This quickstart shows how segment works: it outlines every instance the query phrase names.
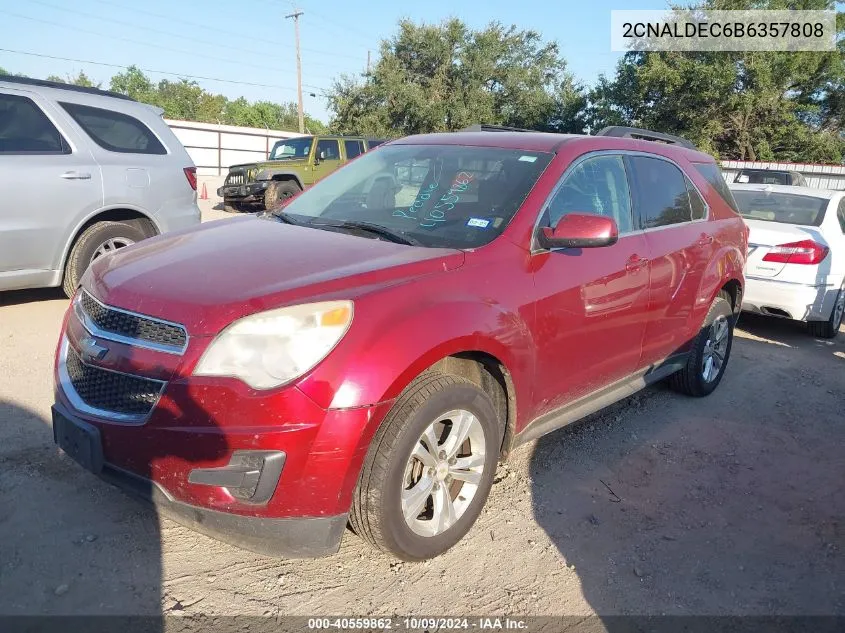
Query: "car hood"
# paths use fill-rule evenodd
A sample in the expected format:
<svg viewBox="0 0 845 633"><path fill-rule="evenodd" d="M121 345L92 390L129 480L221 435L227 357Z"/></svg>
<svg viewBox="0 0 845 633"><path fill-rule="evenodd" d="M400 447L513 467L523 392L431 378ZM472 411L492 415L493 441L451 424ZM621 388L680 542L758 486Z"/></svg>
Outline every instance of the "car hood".
<svg viewBox="0 0 845 633"><path fill-rule="evenodd" d="M296 159L289 159L269 161L232 165L229 169L238 171L256 169L260 170L269 169L275 169L287 166L308 164L308 158L298 158Z"/></svg>
<svg viewBox="0 0 845 633"><path fill-rule="evenodd" d="M330 299L353 299L359 295L425 275L454 270L464 263L463 251L409 246L336 232L297 226L251 216L206 223L197 228L174 232L144 241L96 261L83 278L83 285L105 304L184 324L191 335L213 335L237 318L260 311L303 302Z"/></svg>

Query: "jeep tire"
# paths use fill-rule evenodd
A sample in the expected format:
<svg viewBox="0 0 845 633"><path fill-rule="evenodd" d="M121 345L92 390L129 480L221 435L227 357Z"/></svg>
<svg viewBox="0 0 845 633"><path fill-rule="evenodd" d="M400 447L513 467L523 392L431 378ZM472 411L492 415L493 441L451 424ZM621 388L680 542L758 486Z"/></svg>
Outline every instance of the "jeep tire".
<svg viewBox="0 0 845 633"><path fill-rule="evenodd" d="M292 180L286 180L282 181L272 181L264 193L264 206L265 210L272 210L278 207L286 200L296 195L302 191L296 181Z"/></svg>

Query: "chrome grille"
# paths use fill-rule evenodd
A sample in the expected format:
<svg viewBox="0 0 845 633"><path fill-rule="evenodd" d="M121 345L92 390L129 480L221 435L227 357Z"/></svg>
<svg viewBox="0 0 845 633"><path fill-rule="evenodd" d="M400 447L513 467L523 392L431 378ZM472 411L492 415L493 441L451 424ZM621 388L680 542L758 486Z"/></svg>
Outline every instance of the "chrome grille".
<svg viewBox="0 0 845 633"><path fill-rule="evenodd" d="M245 184L245 176L244 172L230 172L227 176L226 180L224 184L227 185L241 185Z"/></svg>
<svg viewBox="0 0 845 633"><path fill-rule="evenodd" d="M148 415L156 404L164 386L164 382L121 373L85 364L73 348L67 343L64 366L69 381L76 395L87 406L104 414L116 413L124 416L142 418Z"/></svg>
<svg viewBox="0 0 845 633"><path fill-rule="evenodd" d="M100 303L84 290L80 290L79 305L82 312L81 318L86 325L92 324L101 332L91 332L103 335L107 339L109 334L133 341L143 341L167 348L173 351L181 351L185 348L187 341L187 333L182 326L165 322L124 311L108 307Z"/></svg>

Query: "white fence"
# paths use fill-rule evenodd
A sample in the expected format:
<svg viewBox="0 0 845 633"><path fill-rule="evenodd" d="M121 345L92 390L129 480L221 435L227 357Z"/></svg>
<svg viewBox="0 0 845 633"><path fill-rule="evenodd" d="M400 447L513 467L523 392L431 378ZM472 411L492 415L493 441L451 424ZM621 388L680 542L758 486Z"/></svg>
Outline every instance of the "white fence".
<svg viewBox="0 0 845 633"><path fill-rule="evenodd" d="M736 175L743 169L762 169L792 171L796 171L804 175L809 187L824 189L845 190L845 166L809 164L730 161L723 161L721 165L725 179L728 183L734 182Z"/></svg>
<svg viewBox="0 0 845 633"><path fill-rule="evenodd" d="M186 149L197 167L199 176L216 176L225 175L231 165L266 159L275 142L289 138L303 136L296 132L183 121L164 119Z"/></svg>

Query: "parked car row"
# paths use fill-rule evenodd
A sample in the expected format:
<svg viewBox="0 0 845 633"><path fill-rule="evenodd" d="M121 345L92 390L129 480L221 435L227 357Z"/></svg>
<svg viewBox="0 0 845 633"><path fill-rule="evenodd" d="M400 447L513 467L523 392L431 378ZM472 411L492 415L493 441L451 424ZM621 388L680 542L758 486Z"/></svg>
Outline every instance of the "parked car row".
<svg viewBox="0 0 845 633"><path fill-rule="evenodd" d="M85 205L60 205L70 190L27 199L33 217L0 213L0 240L19 244L0 272L6 287L62 284L71 297L55 359L54 439L60 448L90 472L154 502L161 512L200 531L259 553L287 556L320 556L337 551L347 525L373 546L406 560L423 560L446 552L470 530L489 495L497 464L518 447L663 380L686 396L706 397L718 387L729 363L735 325L742 309L808 321L817 336L835 336L845 304L845 204L841 193L767 184L727 185L715 160L680 137L640 129L611 127L593 136L551 134L483 125L455 133L413 136L386 143L360 137L304 137L278 143L266 163L233 168L220 192L228 202L268 210L197 226L195 170L157 111L124 98L94 90L19 80L0 82L0 158L12 169L44 169L39 181L58 187L91 180L100 188ZM48 251L41 268L19 264L38 249ZM38 231L53 231L56 237L39 241Z"/></svg>
<svg viewBox="0 0 845 633"><path fill-rule="evenodd" d="M165 232L196 226L201 221L196 192L196 169L187 152L162 119L160 111L116 93L27 78L0 76L0 291L21 288L61 286L71 297L89 263L115 250Z"/></svg>

